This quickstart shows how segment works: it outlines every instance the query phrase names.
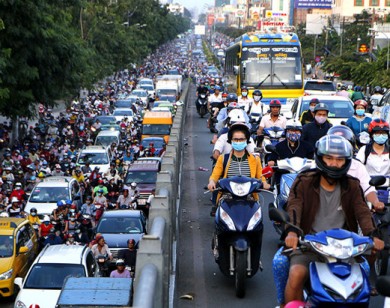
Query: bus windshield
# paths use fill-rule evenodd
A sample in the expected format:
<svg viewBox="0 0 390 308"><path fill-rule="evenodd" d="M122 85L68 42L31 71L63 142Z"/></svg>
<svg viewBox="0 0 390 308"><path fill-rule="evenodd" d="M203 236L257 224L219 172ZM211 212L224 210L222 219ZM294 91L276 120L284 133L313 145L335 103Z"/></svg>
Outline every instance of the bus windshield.
<svg viewBox="0 0 390 308"><path fill-rule="evenodd" d="M260 86L271 88L289 89L296 88L302 88L302 69L300 52L300 48L297 46L283 46L269 46L247 47L242 47L242 59L241 82L243 85L255 87Z"/></svg>

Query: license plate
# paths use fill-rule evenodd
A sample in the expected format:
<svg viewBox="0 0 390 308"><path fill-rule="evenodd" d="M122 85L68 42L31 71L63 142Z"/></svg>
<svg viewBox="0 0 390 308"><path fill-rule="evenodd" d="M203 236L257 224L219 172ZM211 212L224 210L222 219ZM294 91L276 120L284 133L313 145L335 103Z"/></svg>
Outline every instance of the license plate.
<svg viewBox="0 0 390 308"><path fill-rule="evenodd" d="M139 199L138 202L139 205L145 205L147 200L145 199Z"/></svg>
<svg viewBox="0 0 390 308"><path fill-rule="evenodd" d="M103 259L98 259L98 262L102 263L106 260Z"/></svg>

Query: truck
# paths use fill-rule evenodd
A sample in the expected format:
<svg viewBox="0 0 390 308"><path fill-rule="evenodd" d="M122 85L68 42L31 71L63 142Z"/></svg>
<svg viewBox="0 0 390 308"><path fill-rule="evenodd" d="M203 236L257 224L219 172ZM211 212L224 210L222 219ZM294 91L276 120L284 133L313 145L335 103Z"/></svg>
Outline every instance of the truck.
<svg viewBox="0 0 390 308"><path fill-rule="evenodd" d="M132 303L132 297L133 283L131 278L97 278L68 277L65 281L55 308L84 307L90 308L111 307L131 307Z"/></svg>
<svg viewBox="0 0 390 308"><path fill-rule="evenodd" d="M163 75L158 77L157 76L156 87L156 96L158 97L164 95L175 95L177 101L180 97L182 76L180 75Z"/></svg>

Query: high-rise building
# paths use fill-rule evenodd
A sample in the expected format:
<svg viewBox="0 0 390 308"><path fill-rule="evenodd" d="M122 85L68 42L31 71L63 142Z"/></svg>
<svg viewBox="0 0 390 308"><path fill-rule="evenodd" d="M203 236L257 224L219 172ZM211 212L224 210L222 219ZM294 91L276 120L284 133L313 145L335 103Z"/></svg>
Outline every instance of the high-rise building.
<svg viewBox="0 0 390 308"><path fill-rule="evenodd" d="M225 5L229 5L230 4L230 0L215 0L215 7L221 7Z"/></svg>

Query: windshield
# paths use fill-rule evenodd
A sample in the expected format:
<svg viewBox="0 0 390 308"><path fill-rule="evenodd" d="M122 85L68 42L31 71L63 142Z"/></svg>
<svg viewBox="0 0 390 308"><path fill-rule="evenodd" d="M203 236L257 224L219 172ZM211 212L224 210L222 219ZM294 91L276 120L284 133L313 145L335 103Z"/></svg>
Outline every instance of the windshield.
<svg viewBox="0 0 390 308"><path fill-rule="evenodd" d="M0 258L5 258L13 256L14 247L14 238L13 236L5 235L0 235Z"/></svg>
<svg viewBox="0 0 390 308"><path fill-rule="evenodd" d="M116 123L116 118L112 116L102 117L101 118L100 116L96 118L101 122L102 125L106 124L110 124L112 122Z"/></svg>
<svg viewBox="0 0 390 308"><path fill-rule="evenodd" d="M156 91L158 92L157 93L159 97L165 95L177 96L176 95L176 90L172 89L160 89ZM162 100L161 98L160 100Z"/></svg>
<svg viewBox="0 0 390 308"><path fill-rule="evenodd" d="M98 136L95 143L96 145L100 145L107 146L114 142L117 143L119 142L118 137L114 136Z"/></svg>
<svg viewBox="0 0 390 308"><path fill-rule="evenodd" d="M93 165L100 165L107 164L109 163L108 156L106 153L81 153L78 162L80 164L85 164L86 161Z"/></svg>
<svg viewBox="0 0 390 308"><path fill-rule="evenodd" d="M170 125L168 124L144 124L143 127L143 134L148 135L169 135L170 133Z"/></svg>
<svg viewBox="0 0 390 308"><path fill-rule="evenodd" d="M126 183L129 184L133 182L145 184L152 184L156 183L157 179L157 171L129 171L126 176Z"/></svg>
<svg viewBox="0 0 390 308"><path fill-rule="evenodd" d="M244 47L242 53L242 64L241 79L243 85L256 87L261 83L262 87L271 88L302 88L302 68L300 52L300 48L297 46L264 46L262 47Z"/></svg>
<svg viewBox="0 0 390 308"><path fill-rule="evenodd" d="M132 92L132 94L137 96L140 97L147 97L147 95L148 95L146 91L136 91L136 90Z"/></svg>
<svg viewBox="0 0 390 308"><path fill-rule="evenodd" d="M329 112L328 117L331 118L349 118L353 116L354 112L353 105L348 101L343 101L327 100L321 99L321 103L322 103L326 104L329 108ZM304 111L309 109L310 98L309 100L302 101L301 110L300 114Z"/></svg>
<svg viewBox="0 0 390 308"><path fill-rule="evenodd" d="M58 200L63 200L70 199L69 191L68 187L42 187L38 186L32 192L30 197L29 202L38 203L57 203Z"/></svg>
<svg viewBox="0 0 390 308"><path fill-rule="evenodd" d="M132 110L118 110L118 109L114 111L113 115L116 116L133 116L133 114Z"/></svg>
<svg viewBox="0 0 390 308"><path fill-rule="evenodd" d="M145 90L154 90L154 89L153 85L143 84L144 85L139 86Z"/></svg>
<svg viewBox="0 0 390 308"><path fill-rule="evenodd" d="M143 229L142 224L139 218L135 217L102 217L97 228L97 233L108 234L106 233L119 234L140 233L144 233Z"/></svg>
<svg viewBox="0 0 390 308"><path fill-rule="evenodd" d="M142 146L145 148L149 147L149 144L152 143L153 143L155 148L162 148L164 144L164 139L158 140L151 140L146 139L142 140Z"/></svg>
<svg viewBox="0 0 390 308"><path fill-rule="evenodd" d="M132 104L135 100L119 100L121 101L116 101L114 104L115 107L118 108L130 108Z"/></svg>
<svg viewBox="0 0 390 308"><path fill-rule="evenodd" d="M305 90L320 91L336 91L335 85L333 83L325 82L313 82L307 81L304 88Z"/></svg>
<svg viewBox="0 0 390 308"><path fill-rule="evenodd" d="M24 288L33 289L54 289L58 290L62 288L64 281L68 276L77 277L86 277L85 271L83 266L79 264L54 264L36 263L27 278L25 283Z"/></svg>

